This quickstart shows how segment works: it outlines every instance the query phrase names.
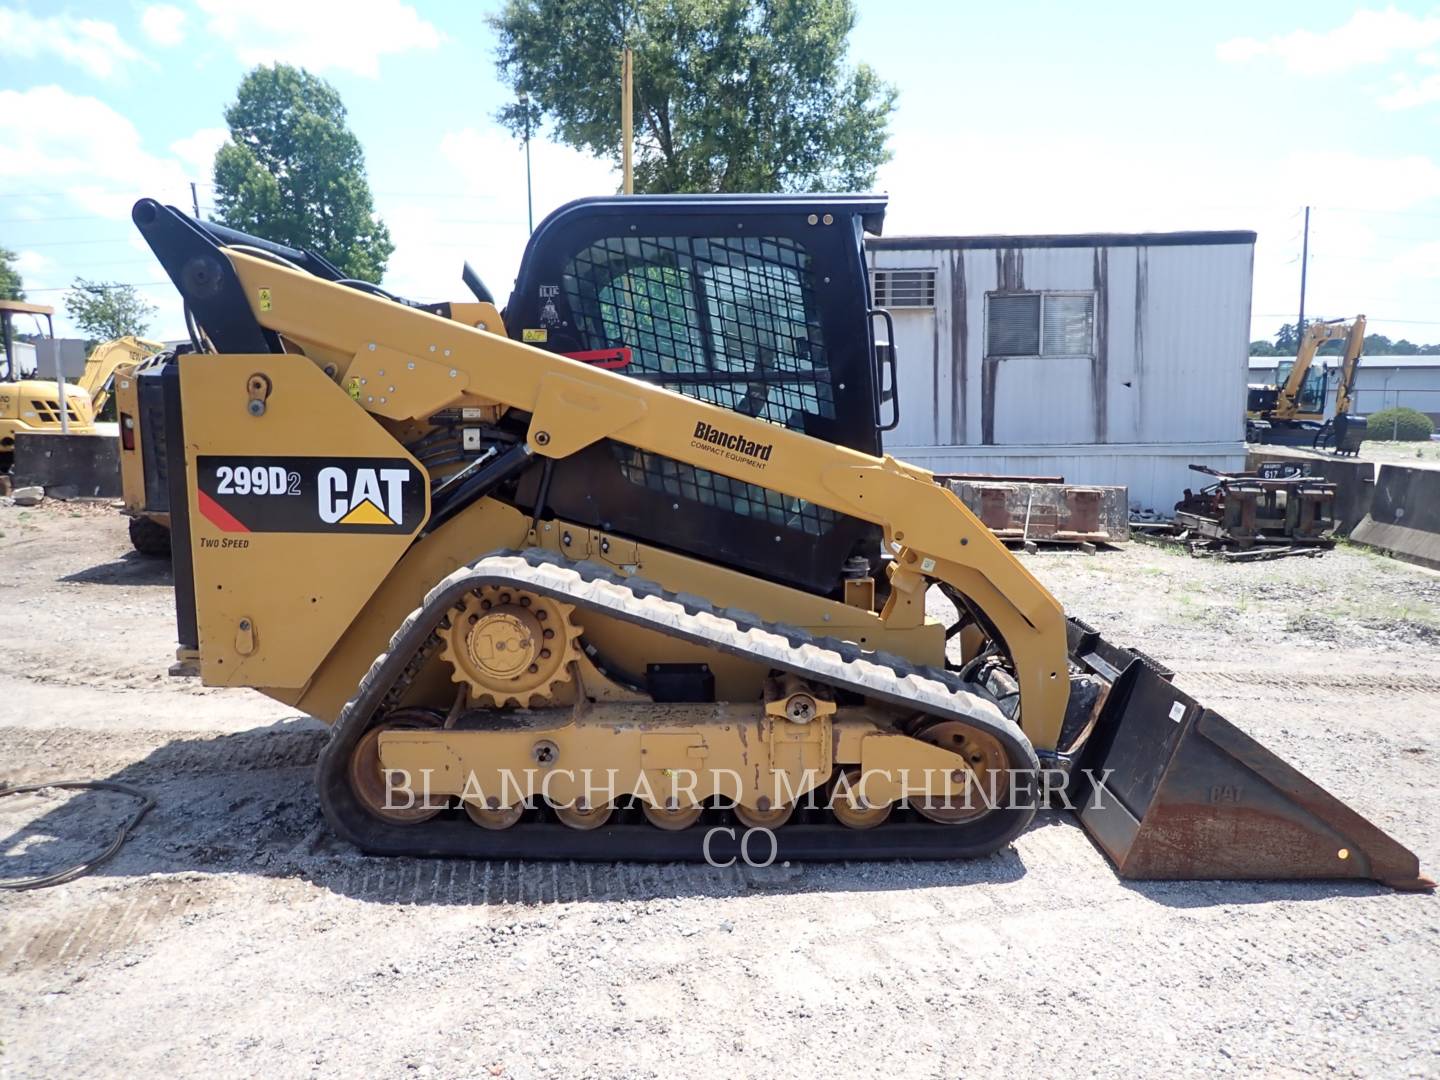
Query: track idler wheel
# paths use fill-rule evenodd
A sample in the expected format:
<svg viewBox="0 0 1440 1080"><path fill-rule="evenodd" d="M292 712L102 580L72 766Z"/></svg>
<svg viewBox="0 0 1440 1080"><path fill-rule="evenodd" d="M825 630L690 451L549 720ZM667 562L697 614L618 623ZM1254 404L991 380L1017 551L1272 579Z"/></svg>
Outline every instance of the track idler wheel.
<svg viewBox="0 0 1440 1080"><path fill-rule="evenodd" d="M379 754L380 735L388 730L438 727L441 721L430 711L422 709L402 709L391 713L387 718L364 733L350 755L348 773L350 785L357 799L369 813L386 822L399 825L419 824L435 817L449 803L443 798L432 798L427 805L421 792L416 792L412 806L399 806L391 791L388 800L386 781Z"/></svg>
<svg viewBox="0 0 1440 1080"><path fill-rule="evenodd" d="M1007 776L1008 758L999 741L973 727L958 721L939 721L925 726L915 733L915 738L950 751L966 759L967 795L928 799L911 797L906 800L910 806L927 819L944 824L960 824L980 819L991 811L999 799L1004 799L1004 791L995 786ZM957 783L962 777L954 776L952 780Z"/></svg>

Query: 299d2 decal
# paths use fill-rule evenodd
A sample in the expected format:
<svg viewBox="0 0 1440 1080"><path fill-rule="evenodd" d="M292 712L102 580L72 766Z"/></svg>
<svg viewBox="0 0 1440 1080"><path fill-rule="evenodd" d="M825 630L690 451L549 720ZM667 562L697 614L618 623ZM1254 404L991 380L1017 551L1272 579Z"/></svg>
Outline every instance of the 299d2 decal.
<svg viewBox="0 0 1440 1080"><path fill-rule="evenodd" d="M425 512L425 476L408 460L391 458L247 457L202 456L198 460L198 510L205 520L225 533L276 532L331 532L373 534L413 534Z"/></svg>

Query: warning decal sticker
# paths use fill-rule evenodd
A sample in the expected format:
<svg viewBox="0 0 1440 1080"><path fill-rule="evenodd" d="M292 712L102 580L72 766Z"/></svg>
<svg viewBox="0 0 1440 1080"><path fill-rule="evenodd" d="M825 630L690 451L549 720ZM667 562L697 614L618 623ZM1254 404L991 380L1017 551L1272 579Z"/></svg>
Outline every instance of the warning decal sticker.
<svg viewBox="0 0 1440 1080"><path fill-rule="evenodd" d="M198 459L198 507L201 517L224 533L277 532L337 532L410 535L419 527L425 506L425 476L406 459L383 458L257 457L203 456Z"/></svg>

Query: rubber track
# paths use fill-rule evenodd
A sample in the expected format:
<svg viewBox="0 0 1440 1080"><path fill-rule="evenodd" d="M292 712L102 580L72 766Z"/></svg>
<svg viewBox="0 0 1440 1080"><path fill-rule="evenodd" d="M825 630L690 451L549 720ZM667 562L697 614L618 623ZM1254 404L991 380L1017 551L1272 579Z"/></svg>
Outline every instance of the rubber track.
<svg viewBox="0 0 1440 1080"><path fill-rule="evenodd" d="M679 832L666 832L642 822L613 824L584 833L547 820L525 820L504 831L485 830L450 812L423 824L399 826L376 819L352 796L345 773L350 752L450 608L469 592L487 585L506 586L551 596L582 608L890 704L979 727L999 740L1018 771L1014 780L1018 806L997 809L968 825L940 825L898 808L889 823L870 831L853 831L831 820L812 823L797 820L775 831L779 859L975 857L1001 849L1029 825L1034 815L1033 782L1040 763L1025 734L990 700L947 671L919 666L892 654L865 651L851 643L814 637L798 628L765 622L746 612L718 608L700 597L667 592L654 583L623 577L595 563L573 563L545 550L490 554L442 579L393 635L388 650L376 659L338 719L318 761L317 782L324 814L340 837L373 854L600 860L696 860L704 858L708 824L731 825L736 836L743 832L728 815ZM711 837L710 856L725 859L739 849L734 839L722 832Z"/></svg>

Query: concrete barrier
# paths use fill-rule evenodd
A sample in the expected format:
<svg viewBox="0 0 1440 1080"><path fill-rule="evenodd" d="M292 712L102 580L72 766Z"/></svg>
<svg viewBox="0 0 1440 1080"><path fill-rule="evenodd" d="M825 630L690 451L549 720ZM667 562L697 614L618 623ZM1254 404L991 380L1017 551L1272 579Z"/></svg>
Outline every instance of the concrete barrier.
<svg viewBox="0 0 1440 1080"><path fill-rule="evenodd" d="M1355 529L1351 538L1355 541L1422 565L1440 569L1440 470L1383 464L1380 469L1370 512Z"/></svg>
<svg viewBox="0 0 1440 1080"><path fill-rule="evenodd" d="M17 436L12 473L16 487L32 485L43 487L48 495L56 498L77 497L119 498L121 494L118 436L103 434L22 433Z"/></svg>
<svg viewBox="0 0 1440 1080"><path fill-rule="evenodd" d="M1262 462L1300 462L1308 468L1308 475L1333 482L1337 488L1332 512L1335 522L1335 533L1339 536L1349 536L1369 512L1375 489L1375 467L1373 463L1352 458L1341 458L1290 447L1252 446L1247 451L1246 471L1255 472Z"/></svg>

